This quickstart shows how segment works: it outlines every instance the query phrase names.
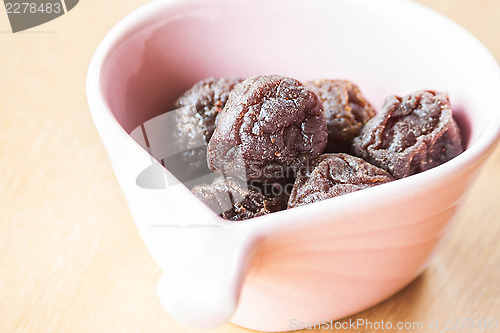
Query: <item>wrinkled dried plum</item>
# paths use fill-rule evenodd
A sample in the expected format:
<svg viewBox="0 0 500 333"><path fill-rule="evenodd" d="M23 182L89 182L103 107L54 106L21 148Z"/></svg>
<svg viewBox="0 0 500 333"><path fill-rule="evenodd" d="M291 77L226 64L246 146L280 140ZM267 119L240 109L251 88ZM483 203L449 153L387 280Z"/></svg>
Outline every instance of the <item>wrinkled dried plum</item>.
<svg viewBox="0 0 500 333"><path fill-rule="evenodd" d="M365 123L375 115L375 110L362 94L358 86L351 82L346 80L335 80L323 79L306 82L305 86L317 94L317 95L322 102L327 124L328 140L327 146L324 152L343 152L350 153L352 150L352 142L355 137L358 136Z"/></svg>
<svg viewBox="0 0 500 333"><path fill-rule="evenodd" d="M171 163L175 165L169 168L177 170L173 173L182 181L187 181L211 173L206 164L206 146L216 126L216 118L225 105L230 92L242 80L232 77L226 78L207 78L195 84L192 88L187 91L176 101L173 119L175 123L175 127L172 138L181 152L170 159ZM178 167L180 163L183 167Z"/></svg>
<svg viewBox="0 0 500 333"><path fill-rule="evenodd" d="M243 80L233 77L215 78L211 77L198 82L190 89L183 94L175 103L175 108L182 108L188 106L193 106L190 108L184 108L178 115L184 119L179 123L186 127L179 130L184 131L185 135L198 135L192 131L202 132L207 144L212 135L216 125L216 119L226 104L228 97L234 86Z"/></svg>
<svg viewBox="0 0 500 333"><path fill-rule="evenodd" d="M321 103L316 95L297 80L276 75L271 76L260 76L248 79L235 87L228 99L226 106L220 115L217 126L209 143L207 158L209 168L215 171L224 172L229 170L248 180L255 180L270 181L283 178L283 174L295 170L305 161L318 156L324 150L327 141L326 122Z"/></svg>
<svg viewBox="0 0 500 333"><path fill-rule="evenodd" d="M447 94L433 91L420 91L403 97L391 96L386 99L383 110L367 123L359 136L355 139L353 144L356 155L386 170L398 179L430 169L451 159L463 152L463 145L459 127L453 118L451 107Z"/></svg>
<svg viewBox="0 0 500 333"><path fill-rule="evenodd" d="M286 209L288 200L292 190L295 178L290 179L282 179L278 181L268 182L264 182L253 180L247 182L249 187L258 191L267 197L272 198L277 198L280 200L282 209Z"/></svg>
<svg viewBox="0 0 500 333"><path fill-rule="evenodd" d="M212 184L193 187L192 191L199 199L224 218L233 221L239 221L268 214L280 210L286 207L280 195L273 197L264 195L259 187L254 185L228 178L219 177Z"/></svg>
<svg viewBox="0 0 500 333"><path fill-rule="evenodd" d="M307 165L301 168L294 185L288 203L288 208L296 207L349 193L371 187L392 181L394 178L384 170L369 163L360 158L343 153L335 154L324 154L312 161Z"/></svg>

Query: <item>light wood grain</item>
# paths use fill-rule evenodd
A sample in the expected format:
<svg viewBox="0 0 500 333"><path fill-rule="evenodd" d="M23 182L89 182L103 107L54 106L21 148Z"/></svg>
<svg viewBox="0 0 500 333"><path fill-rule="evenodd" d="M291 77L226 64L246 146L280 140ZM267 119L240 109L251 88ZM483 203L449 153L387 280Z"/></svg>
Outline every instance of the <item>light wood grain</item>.
<svg viewBox="0 0 500 333"><path fill-rule="evenodd" d="M123 16L143 4L147 0L115 1L83 0L68 15L23 33L11 34L5 11L0 10L0 190L0 332L199 332L179 326L165 313L156 296L156 288L160 272L141 242L88 112L85 94L86 71L92 54L105 33ZM443 320L447 318L500 318L500 150L497 149L474 186L457 219L452 235L425 273L400 293L381 304L349 318L388 322ZM500 0L419 0L455 20L478 37L500 60ZM247 330L228 324L212 332L243 332ZM424 325L423 332L437 332ZM482 328L466 332L483 332Z"/></svg>

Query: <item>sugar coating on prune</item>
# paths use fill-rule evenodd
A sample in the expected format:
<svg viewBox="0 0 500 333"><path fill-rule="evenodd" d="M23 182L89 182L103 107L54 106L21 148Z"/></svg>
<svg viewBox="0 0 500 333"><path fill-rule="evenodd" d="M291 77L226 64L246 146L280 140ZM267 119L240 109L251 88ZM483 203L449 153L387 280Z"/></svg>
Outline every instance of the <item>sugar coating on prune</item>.
<svg viewBox="0 0 500 333"><path fill-rule="evenodd" d="M238 180L220 177L211 184L193 187L192 191L199 199L224 218L233 221L239 221L268 214L272 212L278 211L286 207L283 203L281 197L271 197L264 195L256 186L251 186Z"/></svg>
<svg viewBox="0 0 500 333"><path fill-rule="evenodd" d="M270 181L281 178L284 171L295 170L305 161L319 156L325 148L327 141L326 122L321 103L316 95L297 80L277 75L270 76L259 76L248 79L235 87L228 99L226 106L220 115L217 126L209 143L207 158L209 168L214 171L224 172L230 170L249 180Z"/></svg>
<svg viewBox="0 0 500 333"><path fill-rule="evenodd" d="M460 130L453 117L449 99L446 93L431 91L419 91L403 97L391 96L386 99L383 110L367 123L360 134L354 141L353 146L356 154L369 162L386 170L397 178L403 178L435 167L457 156L464 151Z"/></svg>
<svg viewBox="0 0 500 333"><path fill-rule="evenodd" d="M370 119L376 114L375 110L362 94L358 86L351 82L346 80L339 80L321 79L307 82L304 83L306 87L315 92L323 104L323 108L327 123L328 141L325 152L345 152L350 153L353 139L358 136L362 128L366 123Z"/></svg>
<svg viewBox="0 0 500 333"><path fill-rule="evenodd" d="M179 122L180 130L188 136L198 135L199 132L203 133L204 139L208 143L216 126L216 119L226 104L228 97L234 86L243 80L235 77L229 77L217 78L211 77L198 82L190 89L183 94L175 103L175 108L180 109L178 117L183 119ZM182 108L189 106L189 108Z"/></svg>
<svg viewBox="0 0 500 333"><path fill-rule="evenodd" d="M295 181L288 203L288 208L297 207L364 189L392 181L394 178L384 170L369 163L360 158L343 153L338 153L334 154L324 154L312 161L308 165L301 168Z"/></svg>
<svg viewBox="0 0 500 333"><path fill-rule="evenodd" d="M175 110L169 111L175 113L172 118L175 123L175 127L173 131L172 139L176 146L182 152L166 159L169 167L176 177L183 181L187 181L207 174L211 172L208 168L206 162L206 146L216 126L216 118L225 105L230 92L242 79L232 77L227 77L223 78L208 78L198 82L190 89L183 94L175 103Z"/></svg>

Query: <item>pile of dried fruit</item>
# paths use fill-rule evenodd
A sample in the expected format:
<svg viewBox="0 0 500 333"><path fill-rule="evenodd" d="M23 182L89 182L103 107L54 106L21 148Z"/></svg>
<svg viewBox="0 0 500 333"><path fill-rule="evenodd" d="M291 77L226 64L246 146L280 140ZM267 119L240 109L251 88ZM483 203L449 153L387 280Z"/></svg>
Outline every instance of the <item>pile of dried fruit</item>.
<svg viewBox="0 0 500 333"><path fill-rule="evenodd" d="M188 149L183 157L187 169L209 169L221 175L211 184L195 186L192 190L195 195L223 217L232 221L242 220L319 201L385 183L430 169L455 157L464 151L460 131L454 119L447 94L433 91L420 91L403 97L393 96L388 97L381 111L377 113L354 83L343 80L318 80L302 83L294 79L276 75L255 77L245 80L230 77L217 79L211 78L199 82L176 101L176 129L173 138L181 145L189 146L189 142L202 141L208 144L207 149L197 150L195 155Z"/></svg>

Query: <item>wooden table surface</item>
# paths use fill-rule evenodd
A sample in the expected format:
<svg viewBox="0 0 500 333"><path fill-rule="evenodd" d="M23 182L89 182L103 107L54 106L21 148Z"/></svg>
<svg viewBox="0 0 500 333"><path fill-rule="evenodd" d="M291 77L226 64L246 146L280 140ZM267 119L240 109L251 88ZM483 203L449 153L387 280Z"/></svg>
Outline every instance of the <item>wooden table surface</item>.
<svg viewBox="0 0 500 333"><path fill-rule="evenodd" d="M181 326L172 320L160 305L156 292L160 271L149 255L138 234L89 114L85 93L86 71L93 52L107 31L122 17L149 0L112 1L82 0L71 12L49 23L18 34L11 34L5 10L0 10L0 268L0 332L199 332ZM428 325L428 321L465 318L477 320L500 317L500 149L497 149L474 186L460 214L451 237L423 275L398 294L379 305L349 318L355 320L403 322L424 321L422 332L439 332ZM475 35L500 59L500 0L418 0L458 22ZM211 332L249 332L230 323ZM493 331L477 328L463 331L472 332Z"/></svg>

